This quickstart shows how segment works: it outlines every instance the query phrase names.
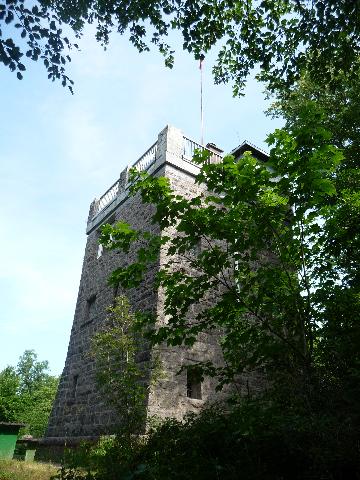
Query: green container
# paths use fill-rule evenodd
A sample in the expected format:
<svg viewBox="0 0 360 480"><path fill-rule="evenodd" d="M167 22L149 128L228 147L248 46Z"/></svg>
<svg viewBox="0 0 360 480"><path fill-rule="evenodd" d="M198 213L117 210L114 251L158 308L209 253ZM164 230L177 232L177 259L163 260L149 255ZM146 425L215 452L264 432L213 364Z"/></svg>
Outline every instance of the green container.
<svg viewBox="0 0 360 480"><path fill-rule="evenodd" d="M0 422L0 459L12 459L17 439L18 434L21 427L26 426L21 423L16 423Z"/></svg>

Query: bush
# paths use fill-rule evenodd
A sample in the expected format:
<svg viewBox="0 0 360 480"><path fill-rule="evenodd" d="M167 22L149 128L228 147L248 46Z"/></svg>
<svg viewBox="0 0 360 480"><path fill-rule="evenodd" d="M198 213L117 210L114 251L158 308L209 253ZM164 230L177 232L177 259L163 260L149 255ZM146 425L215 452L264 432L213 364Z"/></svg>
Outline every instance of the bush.
<svg viewBox="0 0 360 480"><path fill-rule="evenodd" d="M359 430L352 422L346 423L330 413L313 414L306 417L300 408L287 411L261 398L242 401L236 404L226 413L219 407L213 407L205 410L197 416L189 415L182 421L168 419L151 428L146 437L133 437L131 443L127 443L127 439L119 437L101 439L97 445L89 449L87 455L87 470L72 467L56 478L63 480L77 480L81 478L100 480L233 480L320 480L344 480L360 478L359 446L360 442Z"/></svg>

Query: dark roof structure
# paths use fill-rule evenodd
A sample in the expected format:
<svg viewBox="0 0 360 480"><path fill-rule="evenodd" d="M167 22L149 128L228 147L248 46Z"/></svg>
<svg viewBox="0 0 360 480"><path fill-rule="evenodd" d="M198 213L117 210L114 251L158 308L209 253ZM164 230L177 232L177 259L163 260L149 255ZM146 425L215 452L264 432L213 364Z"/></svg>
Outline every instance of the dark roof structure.
<svg viewBox="0 0 360 480"><path fill-rule="evenodd" d="M264 162L268 161L269 157L269 154L263 150L259 148L253 144L245 140L237 147L230 152L235 158L239 158L242 155L247 151L250 151L255 158Z"/></svg>

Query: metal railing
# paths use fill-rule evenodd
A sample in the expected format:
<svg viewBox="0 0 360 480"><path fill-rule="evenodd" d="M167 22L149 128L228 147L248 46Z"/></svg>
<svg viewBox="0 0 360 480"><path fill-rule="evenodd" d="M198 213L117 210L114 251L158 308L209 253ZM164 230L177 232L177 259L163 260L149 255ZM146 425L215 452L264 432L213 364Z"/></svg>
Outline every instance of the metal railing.
<svg viewBox="0 0 360 480"><path fill-rule="evenodd" d="M183 156L186 160L191 161L194 155L196 149L202 150L206 149L203 146L192 140L184 136L184 141Z"/></svg>
<svg viewBox="0 0 360 480"><path fill-rule="evenodd" d="M96 205L95 212L94 210L93 217L94 217L115 199L119 191L119 180L117 180L100 198Z"/></svg>
<svg viewBox="0 0 360 480"><path fill-rule="evenodd" d="M125 190L128 185L127 172L124 170L125 176L116 181L100 198L96 204L93 213L93 218L97 215L115 199L120 192ZM184 136L183 159L190 163L195 165L192 161L195 151L195 149L208 150L211 154L210 161L213 163L221 162L222 158L220 155L214 153L210 150L194 141ZM155 162L158 144L155 142L137 161L132 164L130 168L134 168L139 172L148 170Z"/></svg>
<svg viewBox="0 0 360 480"><path fill-rule="evenodd" d="M184 141L183 156L184 160L185 160L190 163L196 165L192 160L193 157L195 153L195 150L201 150L201 151L205 150L211 153L211 162L214 163L219 163L222 161L222 157L219 155L213 152L209 149L194 141L184 136Z"/></svg>
<svg viewBox="0 0 360 480"><path fill-rule="evenodd" d="M133 164L131 168L135 168L138 172L147 170L154 162L155 162L157 149L157 142L155 142L137 161Z"/></svg>
<svg viewBox="0 0 360 480"><path fill-rule="evenodd" d="M120 187L121 179L119 179L102 195L97 203L93 213L93 218L98 214L116 198L120 191L121 185ZM134 168L138 171L145 171L155 162L156 158L157 146L157 141L130 167ZM124 182L127 184L127 177ZM126 188L126 185L122 185L123 188Z"/></svg>

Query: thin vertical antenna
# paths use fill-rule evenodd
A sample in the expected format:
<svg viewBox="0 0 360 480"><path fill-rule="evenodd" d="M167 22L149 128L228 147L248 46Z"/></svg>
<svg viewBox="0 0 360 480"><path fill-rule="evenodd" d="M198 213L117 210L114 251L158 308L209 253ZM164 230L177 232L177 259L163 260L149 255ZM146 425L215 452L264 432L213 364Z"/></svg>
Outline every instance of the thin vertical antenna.
<svg viewBox="0 0 360 480"><path fill-rule="evenodd" d="M204 143L204 127L203 108L203 67L204 55L200 55L200 66L199 64L200 72L200 104L201 124L201 137L200 144L203 145Z"/></svg>

